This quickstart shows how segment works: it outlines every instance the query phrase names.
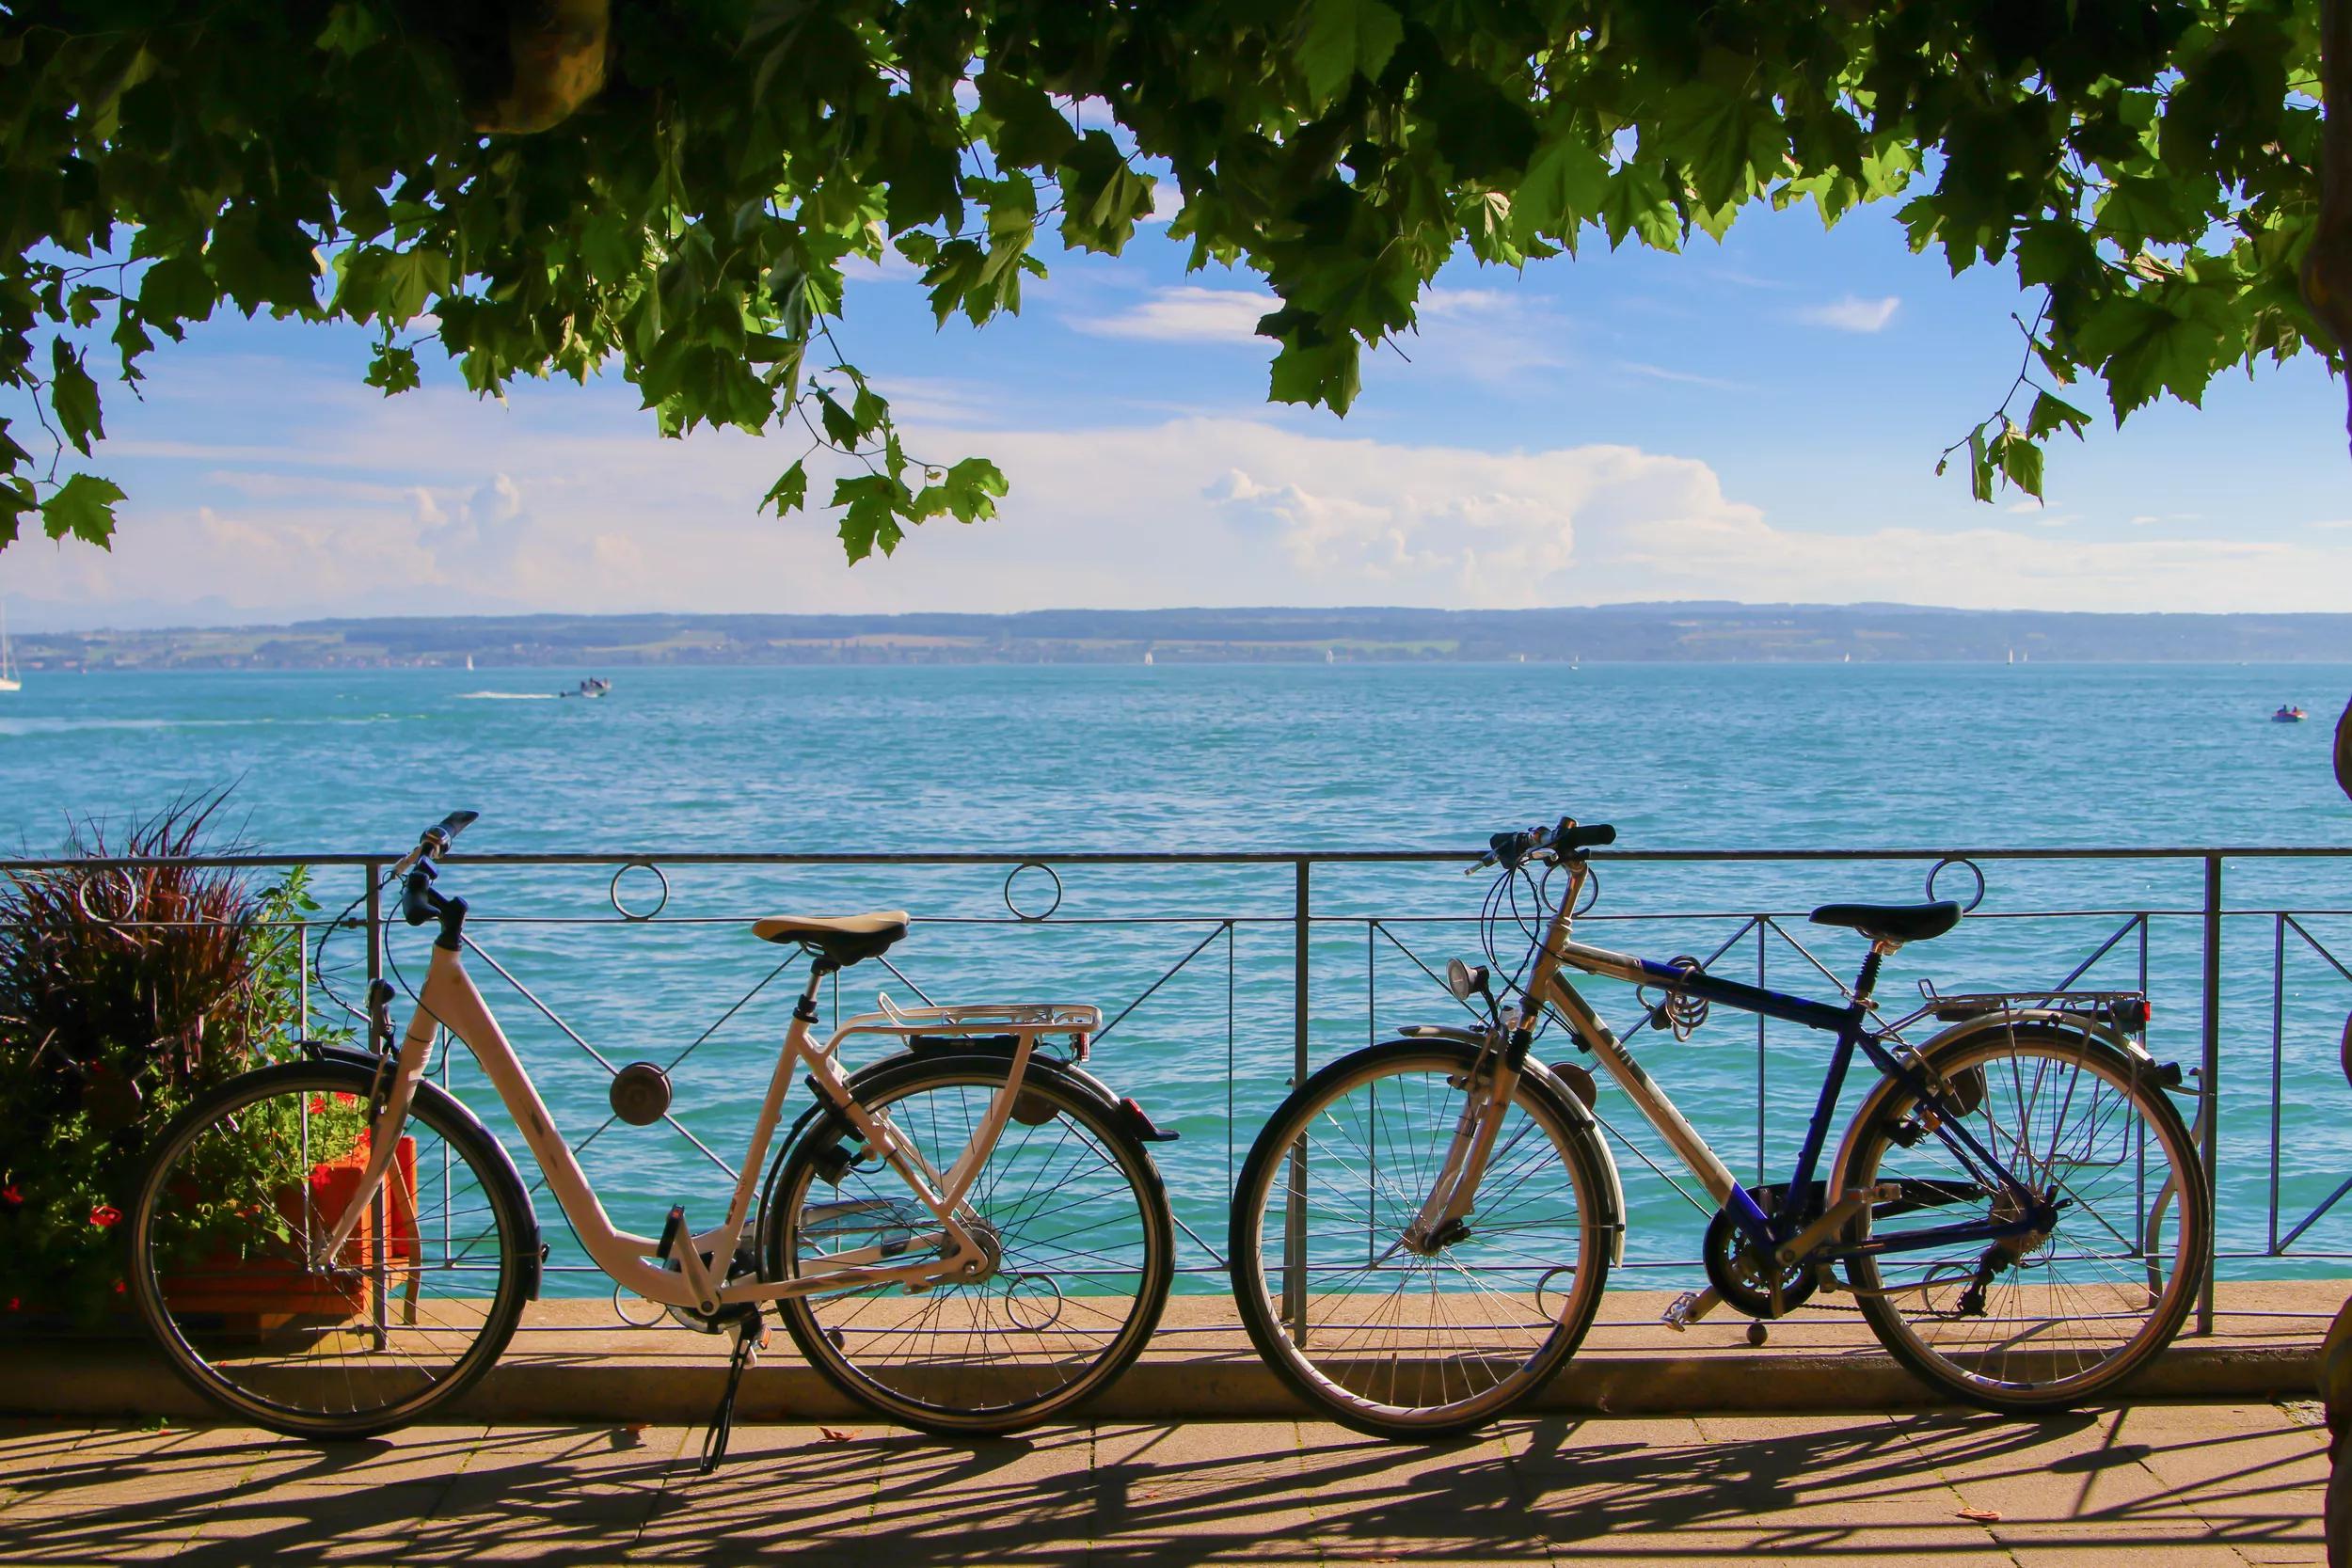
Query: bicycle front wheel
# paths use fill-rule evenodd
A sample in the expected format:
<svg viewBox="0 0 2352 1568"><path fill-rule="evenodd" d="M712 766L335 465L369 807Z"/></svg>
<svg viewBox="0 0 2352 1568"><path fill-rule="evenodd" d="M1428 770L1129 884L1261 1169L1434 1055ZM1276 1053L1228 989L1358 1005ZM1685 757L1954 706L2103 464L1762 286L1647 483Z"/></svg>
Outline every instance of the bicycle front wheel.
<svg viewBox="0 0 2352 1568"><path fill-rule="evenodd" d="M809 1362L849 1396L916 1429L951 1434L1016 1431L1071 1410L1112 1381L1142 1349L1162 1313L1173 1273L1173 1226L1161 1180L1143 1145L1099 1097L1046 1061L1033 1060L1009 1119L965 1198L964 1212L991 1258L983 1276L909 1288L888 1283L778 1302L787 1329ZM767 1221L770 1277L807 1277L827 1272L832 1257L879 1246L892 1262L914 1263L941 1224L895 1171L880 1161L845 1119L829 1115L817 1119L786 1154ZM898 1060L860 1073L852 1087L861 1104L911 1143L932 1171L946 1175L964 1154L1008 1073L1004 1056L961 1055Z"/></svg>
<svg viewBox="0 0 2352 1568"><path fill-rule="evenodd" d="M1465 1110L1474 1047L1407 1039L1359 1051L1314 1074L1284 1101L1252 1146L1232 1202L1231 1255L1237 1306L1259 1354L1310 1406L1353 1428L1378 1435L1428 1439L1496 1419L1543 1386L1580 1344L1598 1307L1610 1260L1594 1130L1542 1081L1523 1075L1498 1134L1465 1227L1432 1249L1407 1246L1404 1234L1428 1196Z"/></svg>
<svg viewBox="0 0 2352 1568"><path fill-rule="evenodd" d="M2017 1204L1984 1181L1938 1132L1914 1095L1889 1079L1863 1105L1837 1160L1838 1191L1890 1184L1900 1190L1856 1222L1849 1239L1891 1249L1850 1258L1848 1271L1867 1321L1888 1352L1931 1386L1992 1409L2034 1410L2069 1406L2113 1387L2161 1351L2179 1330L2201 1279L2212 1244L2211 1197L2188 1129L2146 1064L2074 1032L2026 1024L1966 1039L1928 1058L1957 1094L1954 1119L2017 1178L2058 1206L2052 1229L1903 1248L1905 1237L1969 1222L2015 1220Z"/></svg>
<svg viewBox="0 0 2352 1568"><path fill-rule="evenodd" d="M233 1416L294 1436L363 1437L416 1419L461 1392L492 1365L511 1337L524 1303L535 1238L525 1197L495 1143L439 1091L421 1085L394 1159L349 1241L330 1255L325 1244L358 1189L367 1162L369 1069L357 1065L323 1061L262 1069L225 1083L189 1107L161 1137L130 1214L130 1293L177 1375Z"/></svg>

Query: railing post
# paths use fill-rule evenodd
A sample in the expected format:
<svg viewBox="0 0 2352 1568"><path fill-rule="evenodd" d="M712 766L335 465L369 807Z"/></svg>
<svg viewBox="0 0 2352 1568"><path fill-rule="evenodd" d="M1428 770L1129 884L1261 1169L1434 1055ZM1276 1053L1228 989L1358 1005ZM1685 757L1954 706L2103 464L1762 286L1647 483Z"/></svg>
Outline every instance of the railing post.
<svg viewBox="0 0 2352 1568"><path fill-rule="evenodd" d="M389 1343L389 1280L386 1268L388 1209L384 1186L379 1182L371 1201L372 1242L371 1278L371 1312L375 1349L381 1353ZM383 932L381 921L381 888L377 866L372 862L362 867L366 880L367 963L370 1001L366 1015L372 1021L374 1016L373 1002L373 986L383 973ZM371 1038L368 1043L372 1051L379 1043Z"/></svg>
<svg viewBox="0 0 2352 1568"><path fill-rule="evenodd" d="M1303 1136L1290 1152L1284 1230L1283 1312L1294 1342L1303 1346L1306 1340L1307 1284L1306 1147ZM1295 863L1294 942L1294 1088L1308 1076L1310 1051L1311 863L1302 856Z"/></svg>
<svg viewBox="0 0 2352 1568"><path fill-rule="evenodd" d="M383 959L381 914L381 891L376 863L370 862L361 867L366 888L365 900L367 980L371 990L382 974Z"/></svg>
<svg viewBox="0 0 2352 1568"><path fill-rule="evenodd" d="M2217 854L2204 856L2204 895L2202 910L2201 1131L2200 1155L2208 1187L2209 1212L2218 1218L2217 1172L2217 1146L2221 961L2222 858ZM2213 1332L2217 1242L2209 1251L2198 1306L2198 1331L2201 1336Z"/></svg>

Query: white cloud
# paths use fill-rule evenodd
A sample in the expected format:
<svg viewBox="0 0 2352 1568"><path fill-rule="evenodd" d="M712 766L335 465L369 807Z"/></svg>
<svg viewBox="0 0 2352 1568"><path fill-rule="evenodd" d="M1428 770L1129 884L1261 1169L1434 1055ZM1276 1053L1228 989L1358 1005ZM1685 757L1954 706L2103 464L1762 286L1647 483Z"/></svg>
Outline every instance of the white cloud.
<svg viewBox="0 0 2352 1568"><path fill-rule="evenodd" d="M982 451L999 461L1013 484L1000 519L969 527L938 521L915 531L895 558L845 567L829 515L758 516L757 499L801 449L723 431L671 443L646 433L624 387L581 391L527 386L501 407L444 388L347 408L323 400L287 429L287 473L326 480L313 491L216 483L223 450L190 441L138 459L116 551L26 541L0 559L11 600L85 606L79 624L104 622L108 606L213 605L258 620L310 613L489 610L784 611L1381 603L1511 607L1682 597L2105 610L2340 610L2342 583L2352 580L2352 536L2303 530L2292 542L2064 532L1986 509L1957 529L1908 525L1836 532L1743 502L1699 459L1612 444L1507 452L1366 436L1293 413L1180 417L1104 429L973 428L951 397L906 431L911 449L936 462ZM812 462L811 496L829 494L833 475Z"/></svg>
<svg viewBox="0 0 2352 1568"><path fill-rule="evenodd" d="M1273 293L1253 290L1182 285L1158 289L1138 304L1111 315L1068 318L1069 325L1094 335L1169 341L1191 341L1240 342L1254 341L1259 319L1280 307Z"/></svg>
<svg viewBox="0 0 2352 1568"><path fill-rule="evenodd" d="M1649 379L1681 385L1690 385L1724 391L1740 391L1750 389L1742 383L1636 361L1618 361L1615 366L1619 370Z"/></svg>
<svg viewBox="0 0 2352 1568"><path fill-rule="evenodd" d="M1886 326L1897 312L1900 302L1897 295L1867 300L1850 294L1835 302L1803 308L1796 312L1798 320L1806 324L1847 332L1867 334L1879 332Z"/></svg>

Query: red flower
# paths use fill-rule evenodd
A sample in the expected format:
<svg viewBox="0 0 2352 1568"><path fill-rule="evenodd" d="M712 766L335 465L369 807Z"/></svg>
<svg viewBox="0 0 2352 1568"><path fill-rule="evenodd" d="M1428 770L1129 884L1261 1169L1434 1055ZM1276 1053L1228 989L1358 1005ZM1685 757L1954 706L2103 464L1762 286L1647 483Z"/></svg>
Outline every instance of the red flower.
<svg viewBox="0 0 2352 1568"><path fill-rule="evenodd" d="M336 1091L334 1097L337 1102L342 1104L350 1104L356 1102L357 1098L356 1094L346 1091Z"/></svg>
<svg viewBox="0 0 2352 1568"><path fill-rule="evenodd" d="M4 1201L12 1207L20 1207L24 1200L19 1185L10 1183L4 1188L0 1188L0 1201Z"/></svg>
<svg viewBox="0 0 2352 1568"><path fill-rule="evenodd" d="M114 1292L118 1294L125 1293L126 1289L125 1284L122 1280L119 1279L114 1282Z"/></svg>
<svg viewBox="0 0 2352 1568"><path fill-rule="evenodd" d="M314 1191L325 1192L331 1180L331 1174L325 1165L313 1167L309 1180Z"/></svg>
<svg viewBox="0 0 2352 1568"><path fill-rule="evenodd" d="M119 1211L110 1204L102 1204L91 1211L90 1222L93 1226L103 1229L111 1227L119 1221L122 1216Z"/></svg>
<svg viewBox="0 0 2352 1568"><path fill-rule="evenodd" d="M314 1095L310 1100L309 1108L310 1113L314 1115L324 1115L327 1108L326 1100L324 1096Z"/></svg>

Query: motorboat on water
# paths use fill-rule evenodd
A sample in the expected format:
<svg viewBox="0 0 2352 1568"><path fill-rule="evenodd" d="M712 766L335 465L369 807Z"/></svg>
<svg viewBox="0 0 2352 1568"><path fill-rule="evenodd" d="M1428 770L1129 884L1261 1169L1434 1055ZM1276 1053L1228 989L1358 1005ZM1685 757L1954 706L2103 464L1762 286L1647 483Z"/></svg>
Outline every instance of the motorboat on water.
<svg viewBox="0 0 2352 1568"><path fill-rule="evenodd" d="M22 680L11 657L7 631L5 606L0 604L0 692L14 692L22 689Z"/></svg>
<svg viewBox="0 0 2352 1568"><path fill-rule="evenodd" d="M609 680L598 677L588 677L581 680L576 689L559 693L563 698L601 698L611 691L612 684Z"/></svg>
<svg viewBox="0 0 2352 1568"><path fill-rule="evenodd" d="M2283 705L2271 715L2271 721L2281 723L2298 723L2306 721L2309 715L2298 706L2291 705Z"/></svg>

